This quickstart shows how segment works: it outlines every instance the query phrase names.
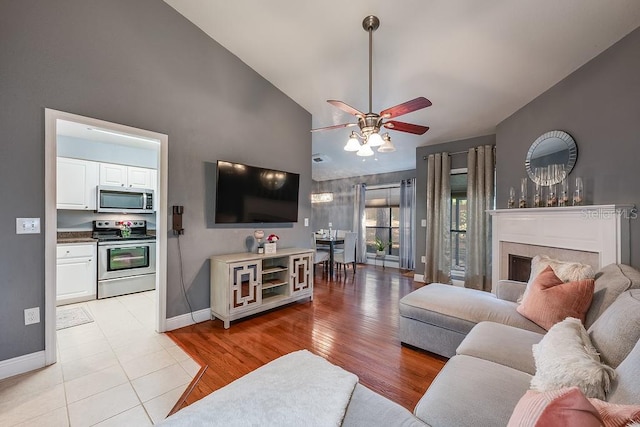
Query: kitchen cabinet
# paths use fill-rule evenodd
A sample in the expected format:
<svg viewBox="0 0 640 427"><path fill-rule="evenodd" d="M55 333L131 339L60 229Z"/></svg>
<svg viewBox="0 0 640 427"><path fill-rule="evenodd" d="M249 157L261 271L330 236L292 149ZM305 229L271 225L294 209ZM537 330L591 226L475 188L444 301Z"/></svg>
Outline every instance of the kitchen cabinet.
<svg viewBox="0 0 640 427"><path fill-rule="evenodd" d="M57 305L61 305L96 299L97 285L97 243L75 243L73 244L57 244L57 274L56 285Z"/></svg>
<svg viewBox="0 0 640 427"><path fill-rule="evenodd" d="M96 210L96 190L99 180L99 163L91 161L60 157L57 157L57 181L56 179L57 190L56 199L57 209L86 210Z"/></svg>
<svg viewBox="0 0 640 427"><path fill-rule="evenodd" d="M279 250L275 253L265 254L242 253L214 256L210 258L211 272L211 299L210 303L212 320L217 317L223 321L225 328L229 328L231 321L252 315L300 300L313 299L313 250L289 248Z"/></svg>
<svg viewBox="0 0 640 427"><path fill-rule="evenodd" d="M100 170L99 179L100 185L135 188L152 189L156 189L156 183L153 177L158 175L154 174L155 170L151 169L116 164L100 163Z"/></svg>

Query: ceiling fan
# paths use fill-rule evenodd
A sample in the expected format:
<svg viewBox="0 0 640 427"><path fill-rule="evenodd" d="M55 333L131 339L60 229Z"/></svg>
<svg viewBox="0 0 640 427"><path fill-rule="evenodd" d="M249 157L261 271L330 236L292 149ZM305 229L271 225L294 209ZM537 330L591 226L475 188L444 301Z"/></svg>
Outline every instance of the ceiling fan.
<svg viewBox="0 0 640 427"><path fill-rule="evenodd" d="M358 156L370 156L374 154L371 147L379 147L378 152L389 152L396 151L387 132L383 137L379 134L381 127L398 131L421 135L427 131L430 127L391 120L387 120L431 106L432 102L422 96L381 111L379 114L372 112L372 58L373 32L380 26L380 20L375 16L371 15L364 18L362 25L365 31L369 32L369 113L364 113L339 100L327 100L330 104L344 111L357 117L357 123L348 123L312 129L311 132L358 126L361 133L352 132L349 140L344 149L348 151L357 151Z"/></svg>

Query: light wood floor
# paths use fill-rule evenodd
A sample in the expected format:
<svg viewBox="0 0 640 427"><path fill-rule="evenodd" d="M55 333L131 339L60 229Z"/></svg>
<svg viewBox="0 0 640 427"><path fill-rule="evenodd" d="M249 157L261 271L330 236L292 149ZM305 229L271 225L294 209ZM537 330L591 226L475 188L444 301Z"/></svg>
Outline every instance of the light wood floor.
<svg viewBox="0 0 640 427"><path fill-rule="evenodd" d="M184 404L192 403L249 372L280 356L299 349L306 349L357 375L362 384L407 408L412 410L447 359L416 349L402 346L398 338L398 302L401 297L422 285L400 274L398 270L371 266L358 266L355 278L350 271L330 282L319 267L315 275L314 301L297 303L246 319L232 322L230 329L224 330L221 320L209 321L167 333L197 361L208 367L187 397Z"/></svg>

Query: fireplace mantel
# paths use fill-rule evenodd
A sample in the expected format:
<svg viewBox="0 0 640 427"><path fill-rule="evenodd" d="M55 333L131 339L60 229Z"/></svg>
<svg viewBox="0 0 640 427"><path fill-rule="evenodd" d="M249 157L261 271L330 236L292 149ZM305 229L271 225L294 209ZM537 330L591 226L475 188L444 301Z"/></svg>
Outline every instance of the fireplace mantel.
<svg viewBox="0 0 640 427"><path fill-rule="evenodd" d="M505 269L503 268L504 258L500 252L503 242L563 249L593 253L597 256L598 263L597 268L613 263L629 263L630 250L629 231L629 221L635 214L634 205L592 205L586 206L546 208L502 209L488 211L492 218L492 275L494 283L503 278Z"/></svg>

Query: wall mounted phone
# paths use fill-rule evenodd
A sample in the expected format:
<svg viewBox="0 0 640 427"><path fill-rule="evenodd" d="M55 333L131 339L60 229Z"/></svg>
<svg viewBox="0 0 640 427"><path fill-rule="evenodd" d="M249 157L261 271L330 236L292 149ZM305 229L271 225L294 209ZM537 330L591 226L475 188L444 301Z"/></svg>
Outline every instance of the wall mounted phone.
<svg viewBox="0 0 640 427"><path fill-rule="evenodd" d="M173 207L172 223L173 235L180 235L184 234L184 230L182 226L182 218L184 207L175 205Z"/></svg>

